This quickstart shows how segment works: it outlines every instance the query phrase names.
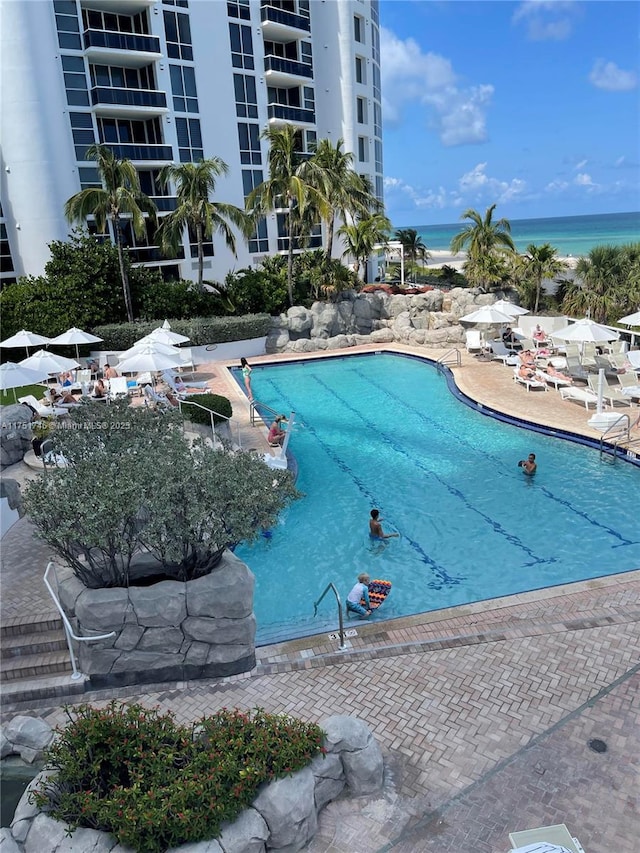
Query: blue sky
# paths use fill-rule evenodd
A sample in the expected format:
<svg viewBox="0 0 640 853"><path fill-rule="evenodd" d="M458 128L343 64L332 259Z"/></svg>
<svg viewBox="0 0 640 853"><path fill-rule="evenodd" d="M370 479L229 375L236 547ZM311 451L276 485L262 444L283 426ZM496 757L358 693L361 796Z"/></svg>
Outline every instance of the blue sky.
<svg viewBox="0 0 640 853"><path fill-rule="evenodd" d="M640 4L634 0L582 2L578 0L527 0L520 2L482 0L380 0L386 213L395 226L454 223L468 207L482 210L497 201L496 215L514 219L632 211L640 210Z"/></svg>

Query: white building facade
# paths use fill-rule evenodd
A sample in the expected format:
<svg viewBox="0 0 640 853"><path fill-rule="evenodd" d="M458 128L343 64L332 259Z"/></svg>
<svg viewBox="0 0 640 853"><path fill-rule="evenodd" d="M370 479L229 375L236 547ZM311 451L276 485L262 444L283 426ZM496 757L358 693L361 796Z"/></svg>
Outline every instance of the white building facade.
<svg viewBox="0 0 640 853"><path fill-rule="evenodd" d="M139 173L142 190L154 200L161 215L172 210L176 200L157 178L163 165L219 156L229 165L229 174L217 180L216 199L242 207L249 191L267 177L267 144L260 136L264 128L293 123L299 131L300 152L311 152L318 139L344 140L344 149L353 153L355 171L367 176L381 201L383 192L379 17L378 0L0 0L0 126L2 207L0 214L3 284L23 275L41 275L49 257L48 242L66 239L70 229L63 212L65 201L81 189L99 182L94 163L85 159L87 148L96 142L109 146L118 158L130 158ZM255 265L266 255L288 250L285 217L273 213L260 223L252 240L237 240L237 257L216 237L205 249L205 279L221 281L230 269ZM164 258L150 233L141 241L126 229L132 262L159 268L166 277L197 278L197 248L187 233L177 259ZM319 231L310 247L322 244Z"/></svg>

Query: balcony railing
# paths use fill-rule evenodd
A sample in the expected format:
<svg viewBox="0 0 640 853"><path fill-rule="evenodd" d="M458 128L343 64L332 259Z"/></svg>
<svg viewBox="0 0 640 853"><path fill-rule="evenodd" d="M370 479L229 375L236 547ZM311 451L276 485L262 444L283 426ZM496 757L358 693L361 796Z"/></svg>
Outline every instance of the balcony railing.
<svg viewBox="0 0 640 853"><path fill-rule="evenodd" d="M121 159L129 159L135 161L140 161L144 160L153 161L173 161L173 151L171 146L161 145L112 144L108 142L104 142L111 150L116 158Z"/></svg>
<svg viewBox="0 0 640 853"><path fill-rule="evenodd" d="M297 237L294 237L293 242L293 246L294 250L322 248L322 238L319 234L304 241ZM277 251L289 251L289 237L279 237L277 241Z"/></svg>
<svg viewBox="0 0 640 853"><path fill-rule="evenodd" d="M129 258L132 263L139 263L160 262L170 259L161 250L158 246L142 246L138 247L129 247L127 250ZM170 260L184 260L184 250L181 246Z"/></svg>
<svg viewBox="0 0 640 853"><path fill-rule="evenodd" d="M92 29L86 29L83 34L85 50L91 47L98 48L107 48L113 50L124 50L160 54L160 40L156 37L144 35Z"/></svg>
<svg viewBox="0 0 640 853"><path fill-rule="evenodd" d="M315 110L287 106L279 104L268 104L268 115L269 119L278 119L295 123L315 123Z"/></svg>
<svg viewBox="0 0 640 853"><path fill-rule="evenodd" d="M265 72L272 71L308 78L312 78L313 74L313 70L310 65L297 61L278 57L273 55L269 55L265 57Z"/></svg>
<svg viewBox="0 0 640 853"><path fill-rule="evenodd" d="M170 212L176 209L177 204L177 200L176 196L150 196L150 198L155 204L158 212Z"/></svg>
<svg viewBox="0 0 640 853"><path fill-rule="evenodd" d="M310 22L309 18L268 5L263 5L261 9L262 23L264 24L269 22L295 28L309 32L310 30Z"/></svg>
<svg viewBox="0 0 640 853"><path fill-rule="evenodd" d="M99 104L114 105L120 105L140 107L149 107L166 108L167 104L165 93L161 91L106 87L94 87L91 91L91 99L94 106Z"/></svg>

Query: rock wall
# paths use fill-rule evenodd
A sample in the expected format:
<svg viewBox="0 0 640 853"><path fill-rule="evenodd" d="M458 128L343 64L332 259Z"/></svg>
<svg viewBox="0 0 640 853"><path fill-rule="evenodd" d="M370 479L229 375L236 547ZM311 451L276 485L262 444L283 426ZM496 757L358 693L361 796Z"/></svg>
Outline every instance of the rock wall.
<svg viewBox="0 0 640 853"><path fill-rule="evenodd" d="M361 344L399 342L438 348L460 345L465 341L464 329L458 322L460 317L478 308L495 302L497 294L483 294L479 289L455 288L449 291L436 290L412 295L390 295L383 292L368 293L344 292L336 303L316 302L309 308L294 306L274 320L266 342L266 353L295 352L309 352L347 348Z"/></svg>
<svg viewBox="0 0 640 853"><path fill-rule="evenodd" d="M326 755L316 757L309 766L288 777L276 780L262 787L253 803L232 824L225 824L218 839L186 844L170 849L168 853L293 853L305 847L317 830L318 814L326 804L345 792L355 796L372 794L382 787L384 766L380 749L367 725L356 717L332 716L319 724L326 734L325 741ZM44 771L31 782L16 809L10 829L0 829L0 843L3 853L69 853L73 851L99 851L103 853L126 853L111 834L88 829L78 829L69 838L67 825L53 819L29 802L29 792L50 777L50 771Z"/></svg>
<svg viewBox="0 0 640 853"><path fill-rule="evenodd" d="M87 589L69 568L58 568L59 596L66 613L74 618L79 636L116 633L111 639L80 644L79 664L81 671L90 676L90 687L97 687L227 676L250 670L255 666L255 618L253 612L254 576L244 563L227 550L219 564L209 575L186 582L167 580L147 586L139 586Z"/></svg>
<svg viewBox="0 0 640 853"><path fill-rule="evenodd" d="M7 467L21 460L26 452L31 449L31 442L32 436L31 425L33 413L27 406L20 404L0 406L0 468Z"/></svg>

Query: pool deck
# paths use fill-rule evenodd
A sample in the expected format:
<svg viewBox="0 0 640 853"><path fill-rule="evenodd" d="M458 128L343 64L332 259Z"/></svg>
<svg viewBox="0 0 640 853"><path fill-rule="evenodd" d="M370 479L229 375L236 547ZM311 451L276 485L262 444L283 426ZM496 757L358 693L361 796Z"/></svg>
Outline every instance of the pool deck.
<svg viewBox="0 0 640 853"><path fill-rule="evenodd" d="M379 796L337 800L322 812L317 836L306 849L314 853L508 853L510 831L565 822L587 853L634 853L640 833L639 785L640 771L640 570L390 621L346 621L349 636L344 650L327 634L259 648L255 671L216 681L147 685L83 696L98 705L115 696L174 711L180 721L189 721L225 706L259 707L318 721L331 714L355 714L368 721L384 752L386 765L384 790ZM459 388L476 401L527 420L593 437L584 406L562 400L557 392L529 392L512 381L510 369L463 354L462 365L452 370ZM20 520L2 540L2 622L49 608L40 578L49 554L26 518ZM247 399L221 362L203 366L212 389L231 398L242 446L268 452L265 427L250 427ZM397 351L437 359L444 351L395 345L341 350L340 355L372 351ZM55 724L64 721L63 709L51 701L31 710ZM591 738L606 740L608 751L599 755L587 747ZM272 356L250 359L252 364L282 360ZM18 480L26 476L21 466L13 466Z"/></svg>

